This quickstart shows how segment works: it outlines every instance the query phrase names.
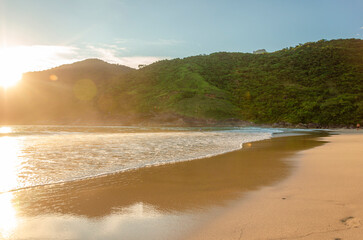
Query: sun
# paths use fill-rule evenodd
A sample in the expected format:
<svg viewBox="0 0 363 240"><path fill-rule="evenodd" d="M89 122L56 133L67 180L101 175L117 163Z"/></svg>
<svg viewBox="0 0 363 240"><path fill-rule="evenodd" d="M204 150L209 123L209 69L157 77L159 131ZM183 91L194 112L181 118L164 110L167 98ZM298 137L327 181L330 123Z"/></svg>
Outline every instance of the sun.
<svg viewBox="0 0 363 240"><path fill-rule="evenodd" d="M8 67L10 68L5 68L0 70L0 87L8 88L13 86L17 84L17 82L21 80L22 76L22 73L17 71L15 67Z"/></svg>
<svg viewBox="0 0 363 240"><path fill-rule="evenodd" d="M7 48L0 48L0 87L7 88L8 88L17 84L17 82L21 80L22 76L23 73L21 64L19 64L21 61L21 56L19 56L13 51Z"/></svg>
<svg viewBox="0 0 363 240"><path fill-rule="evenodd" d="M0 48L0 88L8 88L17 84L22 78L23 73L46 70L63 64L67 64L81 60L74 57L77 53L77 48L71 46L51 45L2 45Z"/></svg>

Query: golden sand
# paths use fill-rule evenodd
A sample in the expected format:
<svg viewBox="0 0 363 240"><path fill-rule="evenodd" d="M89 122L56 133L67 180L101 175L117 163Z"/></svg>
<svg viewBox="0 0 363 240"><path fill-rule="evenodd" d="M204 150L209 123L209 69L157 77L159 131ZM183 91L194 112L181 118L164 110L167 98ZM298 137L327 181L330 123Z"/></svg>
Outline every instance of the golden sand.
<svg viewBox="0 0 363 240"><path fill-rule="evenodd" d="M323 138L328 144L300 152L295 160L299 166L294 174L286 180L272 187L266 187L262 190L251 193L248 197L229 209L217 218L212 220L196 232L190 239L206 239L210 240L217 239L246 239L250 240L257 239L336 239L363 240L363 134L356 134L352 132Z"/></svg>

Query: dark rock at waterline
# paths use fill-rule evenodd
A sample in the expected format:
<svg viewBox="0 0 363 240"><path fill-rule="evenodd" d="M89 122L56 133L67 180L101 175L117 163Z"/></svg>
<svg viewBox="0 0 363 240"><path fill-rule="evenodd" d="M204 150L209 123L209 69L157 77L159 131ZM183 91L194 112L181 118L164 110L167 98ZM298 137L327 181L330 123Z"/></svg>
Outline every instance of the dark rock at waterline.
<svg viewBox="0 0 363 240"><path fill-rule="evenodd" d="M313 128L316 129L321 128L321 125L316 123L308 123L307 127L309 128Z"/></svg>
<svg viewBox="0 0 363 240"><path fill-rule="evenodd" d="M296 125L295 128L305 129L308 128L308 124L300 123Z"/></svg>
<svg viewBox="0 0 363 240"><path fill-rule="evenodd" d="M272 127L277 128L290 128L294 126L290 123L288 122L280 122L272 124Z"/></svg>

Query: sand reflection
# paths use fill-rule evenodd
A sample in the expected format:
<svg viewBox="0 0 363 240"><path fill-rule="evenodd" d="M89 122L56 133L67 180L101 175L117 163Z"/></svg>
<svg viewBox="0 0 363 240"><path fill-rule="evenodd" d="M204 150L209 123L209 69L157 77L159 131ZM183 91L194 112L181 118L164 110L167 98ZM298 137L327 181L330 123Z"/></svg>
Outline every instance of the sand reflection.
<svg viewBox="0 0 363 240"><path fill-rule="evenodd" d="M162 214L155 210L152 206L148 206L142 203L138 203L123 209L126 211L122 214L113 214L100 218L95 219L72 215L42 215L35 217L21 217L21 223L17 226L16 231L9 239L106 239L110 240L115 239L125 239L129 240L148 239L152 240L169 239L173 239L183 234L180 223L182 222L184 229L188 226L192 228L196 219L187 214Z"/></svg>

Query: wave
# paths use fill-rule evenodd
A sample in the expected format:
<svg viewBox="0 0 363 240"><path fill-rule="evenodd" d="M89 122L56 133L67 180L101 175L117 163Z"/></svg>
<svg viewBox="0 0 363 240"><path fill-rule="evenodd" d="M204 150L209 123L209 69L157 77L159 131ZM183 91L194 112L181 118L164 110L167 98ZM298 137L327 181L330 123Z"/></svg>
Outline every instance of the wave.
<svg viewBox="0 0 363 240"><path fill-rule="evenodd" d="M213 128L194 131L187 129L170 130L166 132L121 132L116 132L112 134L91 131L92 136L84 132L75 131L70 134L50 134L46 137L29 136L23 135L20 139L14 138L18 141L16 156L21 164L14 173L17 178L17 185L0 185L0 192L16 191L22 189L55 184L59 184L110 175L142 168L193 160L215 156L240 149L244 143L271 138L273 134L284 132L283 130L275 129L249 128L218 129Z"/></svg>

